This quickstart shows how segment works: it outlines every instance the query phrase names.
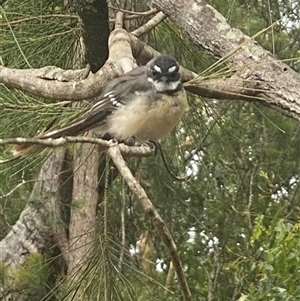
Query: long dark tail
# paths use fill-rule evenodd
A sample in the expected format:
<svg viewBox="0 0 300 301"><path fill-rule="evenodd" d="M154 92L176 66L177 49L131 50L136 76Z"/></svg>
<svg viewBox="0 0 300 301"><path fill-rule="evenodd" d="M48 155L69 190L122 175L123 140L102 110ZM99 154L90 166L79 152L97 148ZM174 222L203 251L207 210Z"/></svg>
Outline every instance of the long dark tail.
<svg viewBox="0 0 300 301"><path fill-rule="evenodd" d="M45 132L40 135L34 138L41 139L53 138L53 139L65 136L74 136L78 135L87 131L91 128L85 121L85 119L81 119L81 120L76 121L56 130L52 130L47 132ZM24 156L29 155L42 150L46 147L45 146L37 144L18 144L20 145L15 145L13 149L13 154L16 156Z"/></svg>

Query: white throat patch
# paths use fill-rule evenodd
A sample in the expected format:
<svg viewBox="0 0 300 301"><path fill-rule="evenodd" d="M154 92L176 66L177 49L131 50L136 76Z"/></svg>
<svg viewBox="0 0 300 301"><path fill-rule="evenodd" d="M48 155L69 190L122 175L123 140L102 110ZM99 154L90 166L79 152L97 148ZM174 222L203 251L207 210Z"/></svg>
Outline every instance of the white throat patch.
<svg viewBox="0 0 300 301"><path fill-rule="evenodd" d="M150 82L153 84L158 92L173 91L175 91L181 83L180 80L173 82L156 81L149 77L148 80Z"/></svg>

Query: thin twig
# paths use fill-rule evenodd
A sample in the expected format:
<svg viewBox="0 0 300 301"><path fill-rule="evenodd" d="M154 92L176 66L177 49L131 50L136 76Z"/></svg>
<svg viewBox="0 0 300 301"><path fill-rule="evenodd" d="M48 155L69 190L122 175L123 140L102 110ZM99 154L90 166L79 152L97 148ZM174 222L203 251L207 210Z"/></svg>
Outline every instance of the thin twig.
<svg viewBox="0 0 300 301"><path fill-rule="evenodd" d="M158 12L156 15L147 22L138 28L131 32L134 36L139 37L145 34L155 27L160 23L168 17L162 12Z"/></svg>
<svg viewBox="0 0 300 301"><path fill-rule="evenodd" d="M249 191L249 195L247 209L248 209L247 213L248 223L249 229L252 229L251 212L251 208L253 200L253 196L254 196L253 192L254 182L254 175L256 171L256 167L255 165L252 171L250 176Z"/></svg>
<svg viewBox="0 0 300 301"><path fill-rule="evenodd" d="M160 144L158 144L155 146L159 149L163 163L167 171L175 181L183 182L188 180L191 177L189 176L179 176L175 175L171 169L170 168L165 157L164 153Z"/></svg>
<svg viewBox="0 0 300 301"><path fill-rule="evenodd" d="M114 140L106 140L97 138L81 136L73 137L75 136L67 136L55 139L50 138L46 139L32 138L16 138L0 139L0 145L14 144L18 145L23 144L29 144L29 145L33 144L42 145L46 147L56 148L64 145L68 143L88 143L93 144L100 145L104 150L118 143ZM150 148L146 143L140 146L129 146L122 143L119 146L121 153L126 156L132 156L143 157L152 156L155 154L155 150Z"/></svg>
<svg viewBox="0 0 300 301"><path fill-rule="evenodd" d="M124 181L122 181L121 199L122 203L121 214L121 247L118 265L118 270L121 271L124 257L126 240L125 239L126 235L125 230L125 210L126 204L125 195L126 197Z"/></svg>
<svg viewBox="0 0 300 301"><path fill-rule="evenodd" d="M127 10L112 6L113 5L108 5L108 7L114 10L129 14L144 16L147 16L153 14L157 12L157 9L153 9L143 12L131 11Z"/></svg>
<svg viewBox="0 0 300 301"><path fill-rule="evenodd" d="M127 20L132 20L140 18L144 18L143 14L142 16L140 15L124 15L124 21ZM110 17L109 22L114 23L115 23L116 19L115 18L111 18Z"/></svg>
<svg viewBox="0 0 300 301"><path fill-rule="evenodd" d="M26 182L23 178L22 180L23 181L19 183L7 193L3 195L0 195L0 199L3 199L8 197L21 186L29 182L27 180Z"/></svg>
<svg viewBox="0 0 300 301"><path fill-rule="evenodd" d="M72 102L70 101L60 101L62 102L50 103L45 103L36 105L34 104L25 105L21 104L21 105L10 103L0 103L0 109L22 110L40 110L43 108L61 107L61 106L65 107L65 106L70 104Z"/></svg>
<svg viewBox="0 0 300 301"><path fill-rule="evenodd" d="M18 25L21 23L30 21L38 19L38 20L42 20L48 18L74 18L79 19L78 15L74 14L67 15L63 14L49 14L51 15L47 15L33 16L21 19L12 21L9 21L9 23L11 26ZM0 23L0 27L7 27L7 23Z"/></svg>
<svg viewBox="0 0 300 301"><path fill-rule="evenodd" d="M127 183L129 187L137 197L138 200L145 212L151 219L170 254L182 292L185 301L191 301L192 297L186 279L175 243L168 228L156 209L148 197L145 191L132 174L121 155L121 151L118 145L114 145L107 150L108 155L111 157L122 176Z"/></svg>
<svg viewBox="0 0 300 301"><path fill-rule="evenodd" d="M0 6L0 10L2 15L7 23L7 25L15 42L15 43L18 48L20 53L27 65L31 68L33 68L32 67L27 59L27 58L24 53L22 49L14 32L11 26L4 10L2 7L3 6Z"/></svg>
<svg viewBox="0 0 300 301"><path fill-rule="evenodd" d="M58 36L61 36L67 34L73 33L75 32L74 29L69 29L71 30L68 30L61 32L56 33L47 35L41 37L35 38L31 38L31 42L34 42L42 40L47 40L48 42L48 40Z"/></svg>

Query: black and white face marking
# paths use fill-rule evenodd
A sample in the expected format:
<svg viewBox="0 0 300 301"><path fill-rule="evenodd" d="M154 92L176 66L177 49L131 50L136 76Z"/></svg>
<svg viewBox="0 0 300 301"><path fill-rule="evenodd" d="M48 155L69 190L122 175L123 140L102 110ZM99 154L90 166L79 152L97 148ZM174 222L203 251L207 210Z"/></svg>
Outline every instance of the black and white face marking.
<svg viewBox="0 0 300 301"><path fill-rule="evenodd" d="M179 66L178 62L172 57L168 55L162 55L155 58L149 62L147 71L148 81L154 84L155 88L160 92L164 92L168 91L169 92L176 91L181 83L180 79Z"/></svg>

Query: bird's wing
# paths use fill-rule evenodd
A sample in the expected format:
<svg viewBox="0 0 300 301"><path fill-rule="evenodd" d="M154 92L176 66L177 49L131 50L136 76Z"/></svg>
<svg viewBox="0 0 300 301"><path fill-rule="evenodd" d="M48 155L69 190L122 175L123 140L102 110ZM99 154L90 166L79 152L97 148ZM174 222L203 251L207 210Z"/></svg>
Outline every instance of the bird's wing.
<svg viewBox="0 0 300 301"><path fill-rule="evenodd" d="M85 123L91 125L91 123L96 124L101 124L101 122L105 122L106 117L107 117L115 110L125 105L133 99L134 93L139 92L152 91L154 88L153 84L148 81L144 73L141 76L133 75L130 73L118 78L116 81L112 81L111 86L104 90L101 97L98 102L96 102L86 114L85 119Z"/></svg>

